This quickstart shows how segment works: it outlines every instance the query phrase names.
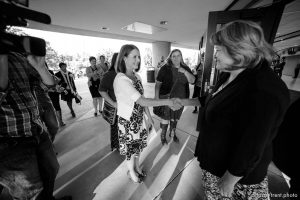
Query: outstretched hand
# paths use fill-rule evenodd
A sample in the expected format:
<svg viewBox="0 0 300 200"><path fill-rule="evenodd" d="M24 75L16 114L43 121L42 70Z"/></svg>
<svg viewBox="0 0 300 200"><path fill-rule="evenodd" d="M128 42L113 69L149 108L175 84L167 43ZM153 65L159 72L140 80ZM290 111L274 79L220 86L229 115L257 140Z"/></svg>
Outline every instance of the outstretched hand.
<svg viewBox="0 0 300 200"><path fill-rule="evenodd" d="M178 110L182 107L182 103L180 99L178 98L173 98L171 99L173 104L173 105L169 107L173 110Z"/></svg>

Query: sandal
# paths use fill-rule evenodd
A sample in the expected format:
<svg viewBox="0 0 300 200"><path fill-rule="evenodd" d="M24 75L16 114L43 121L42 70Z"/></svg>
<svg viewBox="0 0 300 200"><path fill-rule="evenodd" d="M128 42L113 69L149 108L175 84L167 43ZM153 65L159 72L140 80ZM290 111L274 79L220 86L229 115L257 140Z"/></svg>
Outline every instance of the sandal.
<svg viewBox="0 0 300 200"><path fill-rule="evenodd" d="M141 173L138 173L137 171L139 178L145 178L147 175L145 171L143 169Z"/></svg>
<svg viewBox="0 0 300 200"><path fill-rule="evenodd" d="M132 182L136 184L138 184L142 183L142 181L140 177L138 176L137 178L139 179L136 181L134 181L131 176L129 170L127 171L127 175Z"/></svg>

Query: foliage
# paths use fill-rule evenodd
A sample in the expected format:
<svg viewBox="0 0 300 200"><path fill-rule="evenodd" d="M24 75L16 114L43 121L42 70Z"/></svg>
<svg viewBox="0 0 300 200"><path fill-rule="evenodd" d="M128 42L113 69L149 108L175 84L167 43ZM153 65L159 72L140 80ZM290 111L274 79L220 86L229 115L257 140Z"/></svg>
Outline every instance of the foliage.
<svg viewBox="0 0 300 200"><path fill-rule="evenodd" d="M100 56L103 55L105 56L105 61L110 63L114 52L113 51L113 50L109 48L110 49L102 49L98 50L98 54L97 52L96 57L97 62L99 61L100 63Z"/></svg>
<svg viewBox="0 0 300 200"><path fill-rule="evenodd" d="M50 42L46 41L46 54L45 58L46 62L47 63L49 68L54 70L58 70L59 69L58 65L59 63L59 57L57 52L51 47Z"/></svg>
<svg viewBox="0 0 300 200"><path fill-rule="evenodd" d="M11 26L7 26L6 31L6 32L21 36L28 36L28 34L27 34L20 29L16 27Z"/></svg>
<svg viewBox="0 0 300 200"><path fill-rule="evenodd" d="M143 58L145 67L152 67L152 49L150 48L146 48L145 50L145 54Z"/></svg>

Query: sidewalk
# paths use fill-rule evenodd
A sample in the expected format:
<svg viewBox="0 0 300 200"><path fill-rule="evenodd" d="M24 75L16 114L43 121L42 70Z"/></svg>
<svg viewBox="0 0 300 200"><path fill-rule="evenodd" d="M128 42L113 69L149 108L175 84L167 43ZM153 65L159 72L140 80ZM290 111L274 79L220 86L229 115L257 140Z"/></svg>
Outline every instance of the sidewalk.
<svg viewBox="0 0 300 200"><path fill-rule="evenodd" d="M180 142L175 144L168 136L169 145L162 146L160 142L160 135L158 119L154 115L156 132L152 135L148 146L141 155L141 162L148 175L143 184L135 184L130 181L126 174L127 169L124 161L124 157L119 155L118 151L110 152L110 139L109 126L100 116L96 117L91 117L94 110L90 110L72 124L59 133L54 144L56 149L61 166L55 187L55 195L58 197L65 195L72 195L74 200L125 200L129 199L134 200L156 200L160 199L167 200L188 200L201 199L203 192L201 188L201 170L198 162L193 155L198 134L195 130L198 115L192 114L192 107L185 109L179 123L177 132ZM287 186L281 173L275 166L271 165L269 170L270 190L273 194L285 193L287 190ZM152 97L154 90L154 84L144 84L145 96Z"/></svg>

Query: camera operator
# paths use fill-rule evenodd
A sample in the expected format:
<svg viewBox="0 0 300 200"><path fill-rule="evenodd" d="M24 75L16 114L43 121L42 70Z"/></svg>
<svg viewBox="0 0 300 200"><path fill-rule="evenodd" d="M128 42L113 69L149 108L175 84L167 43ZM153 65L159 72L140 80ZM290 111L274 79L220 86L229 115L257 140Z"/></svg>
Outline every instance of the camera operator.
<svg viewBox="0 0 300 200"><path fill-rule="evenodd" d="M35 87L36 96L38 101L38 105L40 117L49 136L52 142L53 142L58 131L59 127L58 120L57 118L55 109L49 94L48 95L49 89L50 88L44 87ZM46 62L45 64L48 70L48 68Z"/></svg>
<svg viewBox="0 0 300 200"><path fill-rule="evenodd" d="M14 199L45 200L54 200L53 194L54 182L59 169L59 165L51 142L47 134L44 130L39 115L37 98L35 92L35 87L41 87L42 84L47 87L53 87L55 84L54 79L45 66L45 58L41 57L30 55L25 58L22 54L13 52L6 52L1 49L0 56L0 161L0 184L7 188ZM66 197L65 199L71 199L71 197Z"/></svg>

